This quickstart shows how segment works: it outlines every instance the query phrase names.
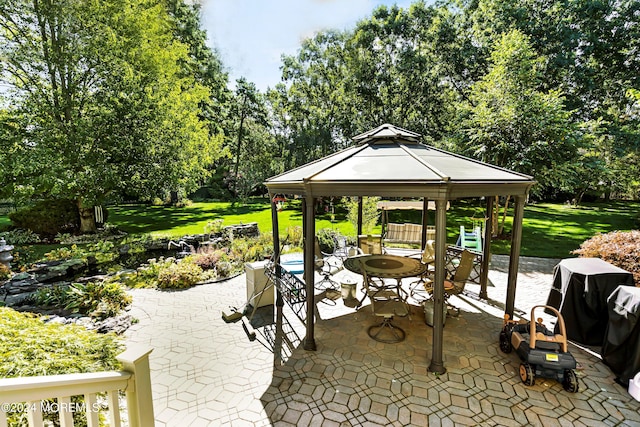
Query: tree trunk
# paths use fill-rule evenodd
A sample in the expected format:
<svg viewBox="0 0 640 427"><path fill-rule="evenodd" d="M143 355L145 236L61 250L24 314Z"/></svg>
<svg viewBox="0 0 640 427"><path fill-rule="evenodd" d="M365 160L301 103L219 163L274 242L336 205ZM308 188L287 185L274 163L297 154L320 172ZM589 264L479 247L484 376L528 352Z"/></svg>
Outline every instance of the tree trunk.
<svg viewBox="0 0 640 427"><path fill-rule="evenodd" d="M81 234L94 233L97 231L97 226L95 221L94 210L93 206L89 207L85 207L82 202L80 198L77 199L77 204L80 220L80 230L79 230Z"/></svg>
<svg viewBox="0 0 640 427"><path fill-rule="evenodd" d="M243 127L245 118L245 108L247 100L245 95L243 99L241 114L238 132L237 140L236 155L236 159L234 167L234 175L233 192L236 197L238 194L238 172L241 154L242 138Z"/></svg>
<svg viewBox="0 0 640 427"><path fill-rule="evenodd" d="M499 232L498 225L498 220L500 204L499 201L499 196L495 196L495 199L492 212L491 222L491 226L492 236L498 236Z"/></svg>
<svg viewBox="0 0 640 427"><path fill-rule="evenodd" d="M502 235L504 232L505 221L507 216L509 202L510 200L510 196L507 196L505 202L502 218L500 228L500 233L498 234Z"/></svg>

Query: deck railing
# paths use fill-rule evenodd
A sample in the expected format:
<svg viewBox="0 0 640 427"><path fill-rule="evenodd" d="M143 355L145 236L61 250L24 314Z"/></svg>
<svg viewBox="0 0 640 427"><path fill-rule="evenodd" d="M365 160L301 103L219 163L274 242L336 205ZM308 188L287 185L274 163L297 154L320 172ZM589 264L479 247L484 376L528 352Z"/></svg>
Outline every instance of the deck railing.
<svg viewBox="0 0 640 427"><path fill-rule="evenodd" d="M101 412L105 402L98 402L98 395L105 395L110 427L121 427L122 423L119 395L124 392L126 399L126 411L129 427L150 427L155 426L148 355L153 349L134 347L116 356L123 366L123 371L10 378L0 379L0 427L7 427L7 418L13 412L26 412L29 427L44 427L43 413L57 413L61 427L73 427L73 412L83 411L86 415L87 427L98 427ZM72 401L73 396L84 396L84 402Z"/></svg>

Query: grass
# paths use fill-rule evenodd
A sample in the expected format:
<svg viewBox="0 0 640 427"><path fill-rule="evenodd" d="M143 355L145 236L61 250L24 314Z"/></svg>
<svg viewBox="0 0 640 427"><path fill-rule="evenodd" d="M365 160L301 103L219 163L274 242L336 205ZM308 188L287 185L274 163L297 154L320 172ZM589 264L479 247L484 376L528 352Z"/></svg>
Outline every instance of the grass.
<svg viewBox="0 0 640 427"><path fill-rule="evenodd" d="M637 229L640 225L640 202L615 201L609 202L586 203L576 208L562 204L544 203L527 205L525 209L521 255L564 259L571 256L571 252L579 247L582 242L596 234L612 231ZM194 203L182 208L154 206L110 206L108 221L131 234L146 234L175 237L203 233L207 223L215 219L223 219L223 226L245 223L257 222L261 233L268 233L272 229L270 208L265 200L255 200L246 204L223 202ZM482 219L484 215L483 203L478 200L460 200L451 203L451 207L447 213L448 243L456 243L460 225L471 228L474 220ZM316 229L329 228L334 229L345 235L355 236L354 227L346 221L346 212L337 208L332 222L329 213L321 212L316 219ZM288 226L302 226L301 202L293 199L278 215L280 235L285 236ZM395 211L389 213L389 222L421 222L421 211ZM510 248L510 239L492 241L492 253L508 255ZM512 211L508 213L505 230L511 230ZM429 223L434 225L434 211L429 211ZM8 223L8 219L0 215L0 225ZM379 224L372 233L380 233Z"/></svg>
<svg viewBox="0 0 640 427"><path fill-rule="evenodd" d="M583 241L598 233L638 228L640 202L616 201L608 202L587 203L577 207L551 203L529 204L525 208L521 254L527 256L558 258L570 257L572 251L578 248ZM270 207L262 200L243 205L226 202L196 203L185 208L128 206L110 208L110 221L130 233L146 233L177 236L202 233L207 222L221 217L224 221L223 225L257 222L261 232L269 232L272 228ZM476 200L453 201L447 215L448 243L453 244L457 239L460 225L470 228L475 220L484 218L484 209L482 203ZM336 209L334 222L327 213L318 214L316 221L316 229L329 228L335 229L345 235L355 236L354 227L346 221L346 212ZM299 201L292 201L278 216L280 234L284 235L288 226L302 226L302 217ZM389 213L389 222L407 222L420 223L421 211L397 211ZM510 249L510 239L492 241L492 253L508 254ZM506 229L510 231L513 212L509 211L506 222ZM434 224L434 211L429 211L429 223ZM380 233L380 225L372 232Z"/></svg>
<svg viewBox="0 0 640 427"><path fill-rule="evenodd" d="M194 203L188 206L181 208L157 206L115 206L109 208L108 222L116 225L125 232L132 234L149 234L155 236L166 236L177 237L203 233L208 222L218 219L223 219L223 226L252 223L256 222L261 233L272 231L271 208L265 200L256 200L246 204L223 202ZM301 201L291 201L285 209L278 214L279 230L282 235L286 234L286 229L290 226L302 226ZM353 228L345 219L345 213L337 212L336 220L332 223L328 214L317 215L316 228L333 228L345 235L355 235Z"/></svg>

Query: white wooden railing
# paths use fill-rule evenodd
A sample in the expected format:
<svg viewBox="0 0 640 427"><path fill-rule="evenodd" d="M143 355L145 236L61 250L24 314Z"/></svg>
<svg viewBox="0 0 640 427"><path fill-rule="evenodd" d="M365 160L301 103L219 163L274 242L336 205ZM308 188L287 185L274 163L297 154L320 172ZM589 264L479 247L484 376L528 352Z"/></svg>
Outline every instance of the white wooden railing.
<svg viewBox="0 0 640 427"><path fill-rule="evenodd" d="M107 401L109 425L113 427L122 427L122 419L119 401L119 393L124 392L126 396L126 411L129 427L154 427L154 416L148 356L152 349L133 347L117 356L122 365L124 371L11 378L0 379L0 427L7 427L7 417L13 412L26 412L29 427L43 427L43 413L57 412L61 427L73 427L73 412L85 411L88 427L99 427L99 413L105 405L98 403L98 394L106 395ZM84 402L72 401L72 396L84 396Z"/></svg>

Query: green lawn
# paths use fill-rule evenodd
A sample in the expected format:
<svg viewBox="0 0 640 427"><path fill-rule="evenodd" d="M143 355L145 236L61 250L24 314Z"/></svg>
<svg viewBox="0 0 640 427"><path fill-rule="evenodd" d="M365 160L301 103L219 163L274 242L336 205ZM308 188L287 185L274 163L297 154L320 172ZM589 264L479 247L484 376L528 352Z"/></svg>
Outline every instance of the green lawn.
<svg viewBox="0 0 640 427"><path fill-rule="evenodd" d="M640 225L640 202L617 201L586 204L576 208L561 204L541 203L526 206L525 211L521 255L557 258L571 257L571 251L578 248L582 242L596 234L617 230L637 229ZM272 229L270 207L263 199L246 204L235 204L224 202L195 203L189 206L180 208L151 206L114 206L109 208L109 222L132 234L168 235L174 237L203 233L207 222L217 219L223 219L223 226L244 223L257 222L261 232L266 233ZM471 228L474 219L481 219L484 214L483 204L479 200L463 201L453 201L447 214L448 244L456 243L460 225ZM332 228L345 235L355 236L354 227L346 221L344 211L336 209L334 221L324 212L317 217L315 229ZM287 202L286 208L278 214L281 235L285 235L288 226L302 226L300 200ZM421 222L421 211L396 211L389 214L389 222ZM508 254L510 246L510 240L493 240L492 253ZM510 211L505 229L510 230L512 214ZM9 222L6 216L0 216L0 226ZM434 211L429 211L429 223L434 224ZM373 233L379 232L379 227Z"/></svg>
<svg viewBox="0 0 640 427"><path fill-rule="evenodd" d="M576 208L560 204L543 203L527 205L525 209L521 254L527 256L562 258L573 256L569 253L578 248L583 241L598 233L638 228L640 202L604 202L585 204ZM182 208L134 206L110 207L109 222L116 224L128 233L146 233L178 236L202 233L207 222L221 217L224 225L257 222L261 232L269 232L271 228L271 211L265 201L242 205L223 202L207 203L198 203ZM447 214L448 242L453 244L457 240L460 224L470 228L474 220L482 218L484 214L483 207L479 201L453 201ZM354 228L345 218L345 212L337 210L334 223L330 221L330 215L323 213L317 217L316 228L333 228L346 235L356 236ZM287 226L302 226L302 219L299 202L293 201L288 204L287 208L278 214L280 232L285 234ZM390 222L410 222L419 223L421 213L417 211L396 211L389 214ZM492 253L508 254L510 245L510 240L495 240L492 245ZM507 231L511 228L512 212L507 218ZM434 212L430 211L429 223L434 224ZM373 232L379 232L379 227Z"/></svg>
<svg viewBox="0 0 640 427"><path fill-rule="evenodd" d="M109 215L108 222L116 225L121 229L129 233L136 234L144 233L158 236L163 235L178 237L191 234L202 234L208 222L218 219L223 219L223 226L257 222L260 231L264 233L272 231L271 211L270 207L266 201L257 201L246 204L235 204L228 202L193 203L189 206L180 208L156 206L119 206L109 207ZM283 235L289 226L302 226L302 216L299 201L288 202L288 207L278 213L279 229ZM326 228L333 228L347 235L355 235L353 228L344 218L344 213L337 213L335 222L331 222L329 215L323 214L317 217L316 225L317 229Z"/></svg>

